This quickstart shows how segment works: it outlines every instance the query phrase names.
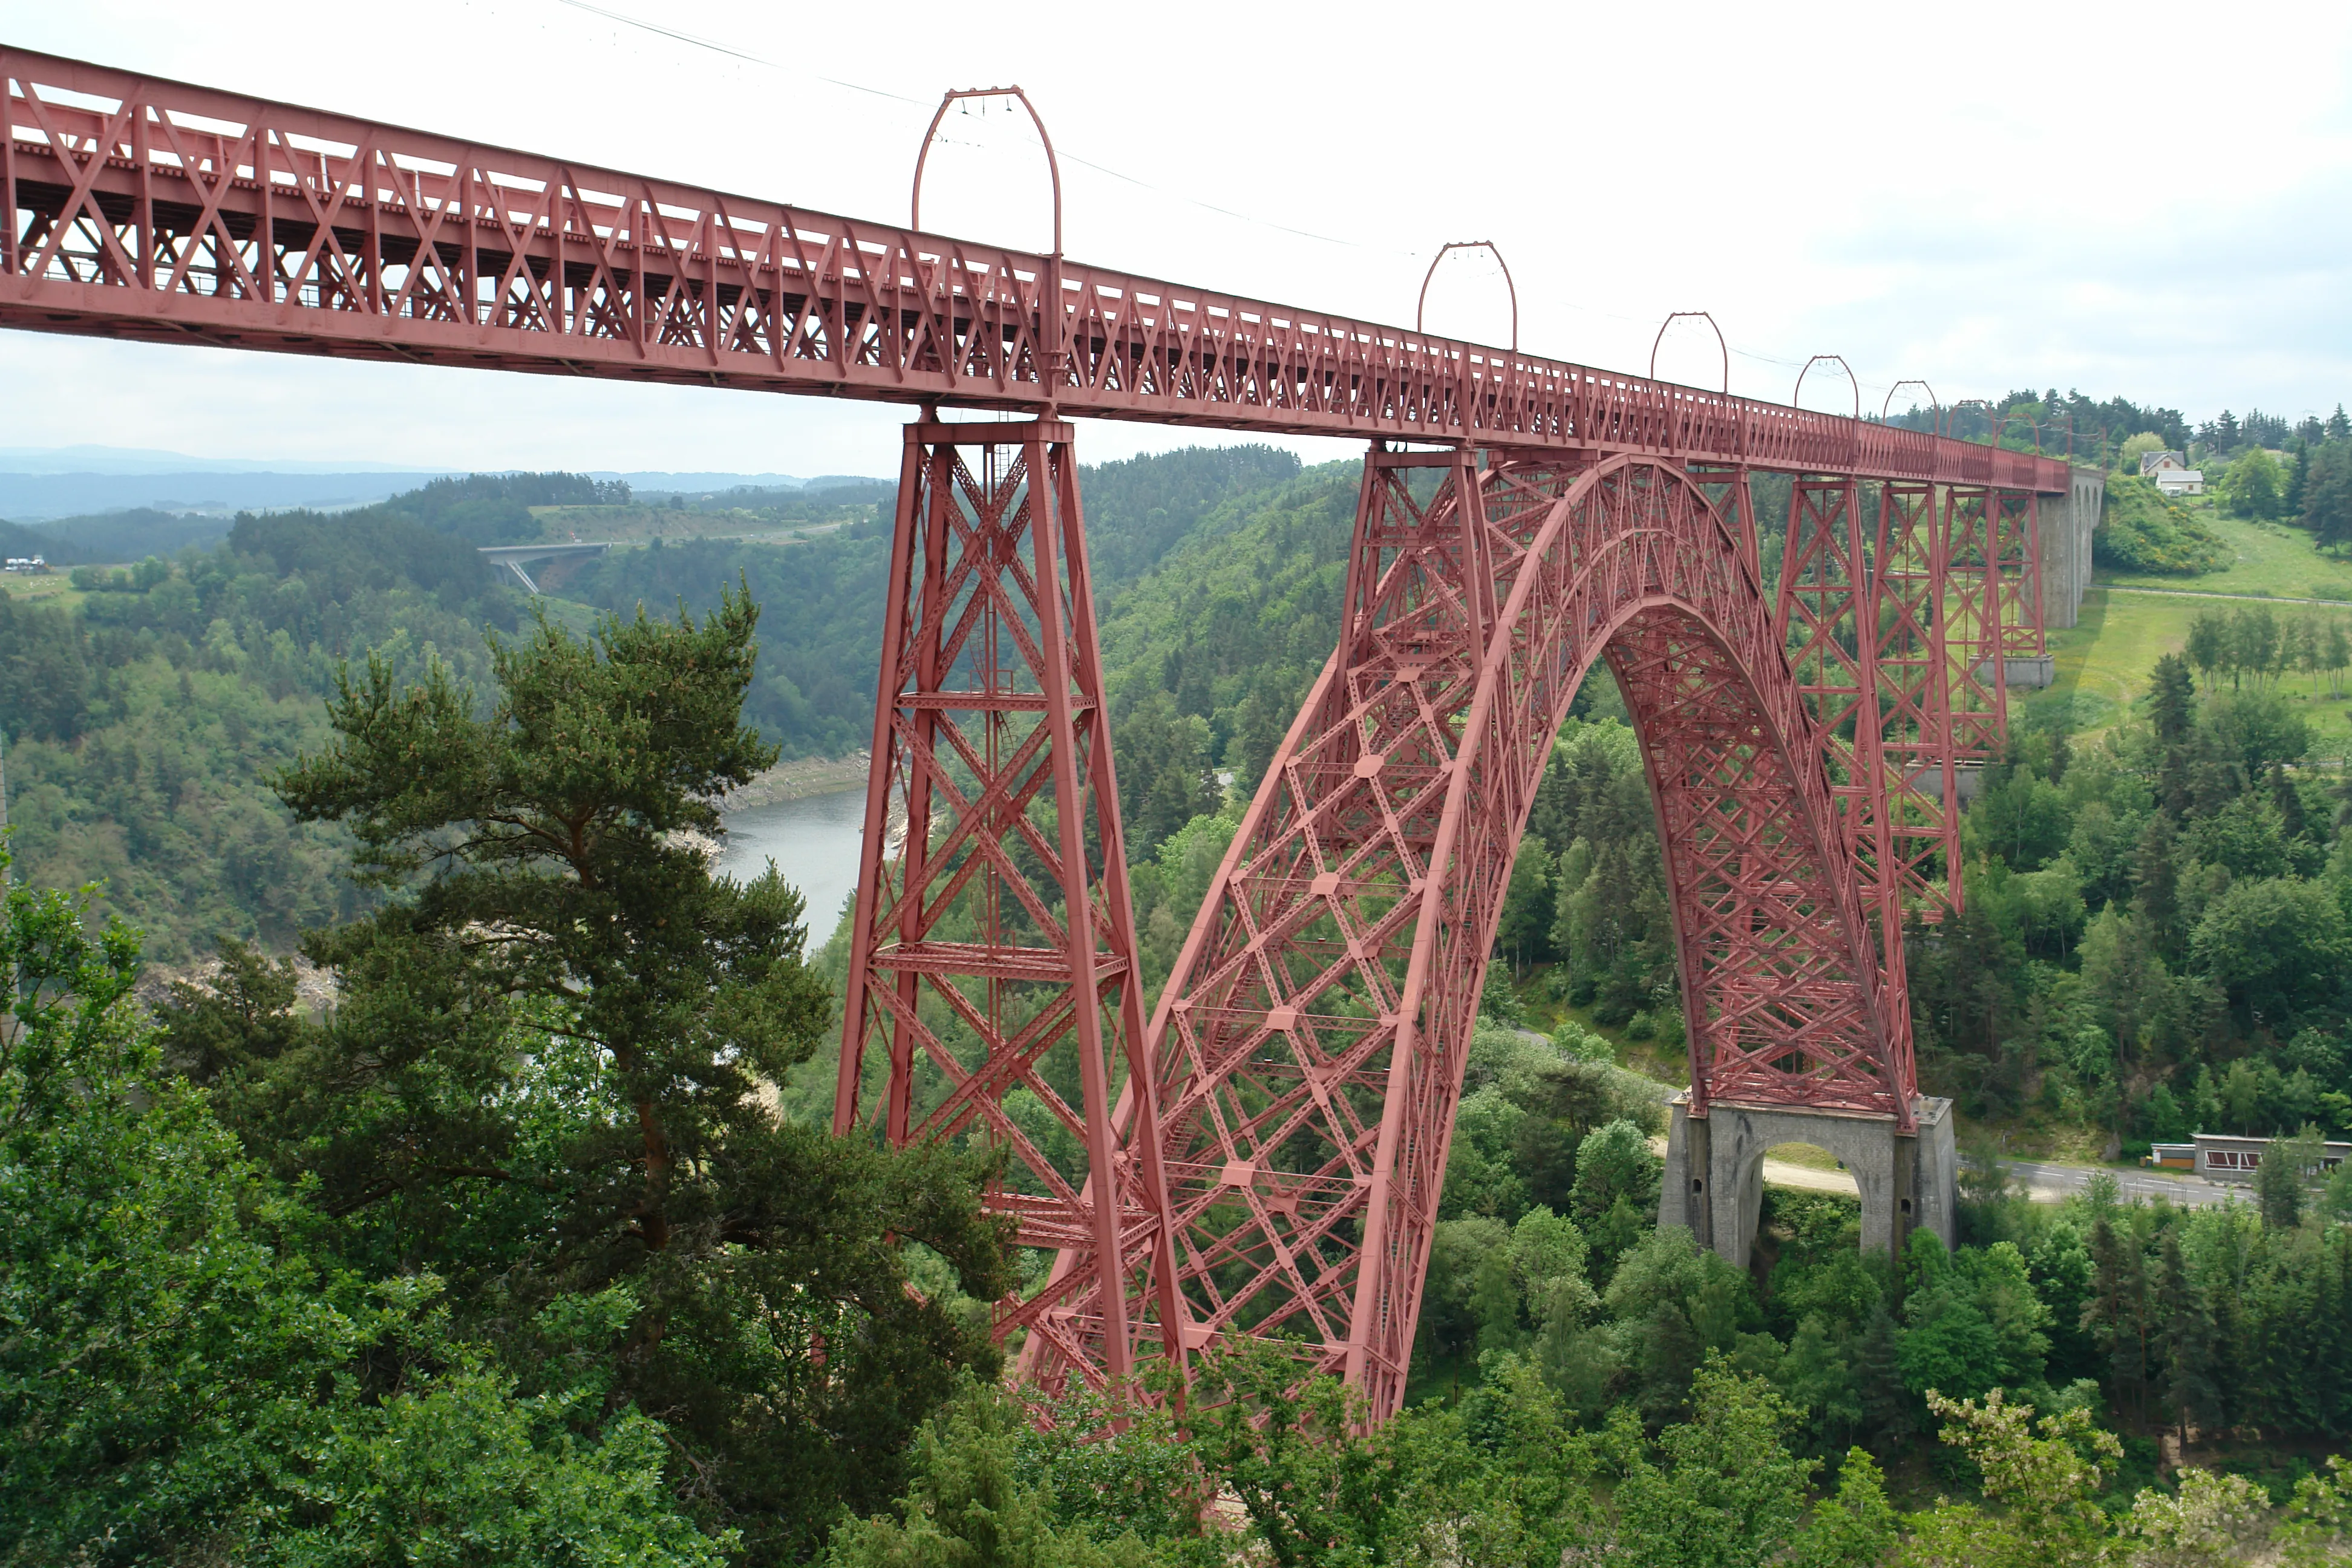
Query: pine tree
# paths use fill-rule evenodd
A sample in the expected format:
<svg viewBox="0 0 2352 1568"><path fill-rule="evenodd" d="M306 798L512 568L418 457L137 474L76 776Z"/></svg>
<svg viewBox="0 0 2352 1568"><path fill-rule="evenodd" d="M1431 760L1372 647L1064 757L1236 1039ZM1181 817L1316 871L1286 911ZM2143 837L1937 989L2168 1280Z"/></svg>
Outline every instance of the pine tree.
<svg viewBox="0 0 2352 1568"><path fill-rule="evenodd" d="M2305 1206L2304 1184L2306 1166L2316 1168L2318 1141L2315 1131L2301 1137L2272 1139L2263 1149L2256 1178L2257 1195L2265 1226L2283 1231L2293 1231L2301 1222Z"/></svg>
<svg viewBox="0 0 2352 1568"><path fill-rule="evenodd" d="M2196 1282L2190 1277L2176 1224L2166 1227L2159 1264L2158 1308L2162 1321L2162 1350L2165 1365L2164 1400L2185 1440L2190 1426L2211 1427L2218 1424L2221 1404L2214 1376L2214 1323Z"/></svg>
<svg viewBox="0 0 2352 1568"><path fill-rule="evenodd" d="M2352 542L2352 439L2335 439L2323 446L2312 459L2304 499L2303 519L2323 547L2334 547Z"/></svg>
<svg viewBox="0 0 2352 1568"><path fill-rule="evenodd" d="M212 1092L236 1123L337 1214L361 1215L405 1269L447 1277L488 1339L526 1346L544 1335L542 1309L578 1315L586 1300L623 1302L600 1397L665 1411L672 1449L714 1524L741 1526L752 1556L803 1551L844 1507L872 1509L891 1495L897 1452L966 1367L992 1377L999 1359L985 1332L939 1293L909 1291L906 1242L945 1257L972 1296L992 1300L1012 1283L1004 1238L975 1202L982 1159L929 1146L897 1152L777 1117L763 1096L826 1043L835 1003L806 955L803 900L774 869L744 882L719 876L679 830L719 827L717 801L777 756L741 714L755 667L757 605L732 590L705 620L604 617L585 639L542 617L526 638L491 641L496 696L479 700L436 660L409 687L378 657L329 704L336 741L280 776L278 791L299 819L344 823L356 840L356 879L393 893L374 912L310 941L311 958L336 970L342 998L296 1049L233 1068Z"/></svg>
<svg viewBox="0 0 2352 1568"><path fill-rule="evenodd" d="M1916 1429L1913 1397L1904 1382L1899 1357L1899 1330L1893 1315L1883 1298L1874 1308L1864 1332L1855 1342L1853 1356L1853 1379L1862 1409L1863 1427L1868 1442L1881 1453L1898 1446Z"/></svg>
<svg viewBox="0 0 2352 1568"><path fill-rule="evenodd" d="M2180 655L2168 653L2159 658L2152 670L2149 711L2159 742L2176 745L2186 738L2193 714L2195 685L2187 662Z"/></svg>
<svg viewBox="0 0 2352 1568"><path fill-rule="evenodd" d="M2340 402L2326 423L2326 434L2329 440L2341 440L2352 437L2352 418L2348 418L2344 406Z"/></svg>
<svg viewBox="0 0 2352 1568"><path fill-rule="evenodd" d="M2179 957L2178 869L2175 863L2173 820L2168 811L2161 809L2152 815L2139 840L2135 856L2136 910L2152 934L2161 953L2171 959Z"/></svg>
<svg viewBox="0 0 2352 1568"><path fill-rule="evenodd" d="M2094 1289L2084 1315L2109 1361L2111 1397L2137 1419L2145 1419L2149 1370L2149 1306L2145 1257L2128 1215L2117 1213L2110 1204L2100 1207L2089 1241L2094 1266Z"/></svg>

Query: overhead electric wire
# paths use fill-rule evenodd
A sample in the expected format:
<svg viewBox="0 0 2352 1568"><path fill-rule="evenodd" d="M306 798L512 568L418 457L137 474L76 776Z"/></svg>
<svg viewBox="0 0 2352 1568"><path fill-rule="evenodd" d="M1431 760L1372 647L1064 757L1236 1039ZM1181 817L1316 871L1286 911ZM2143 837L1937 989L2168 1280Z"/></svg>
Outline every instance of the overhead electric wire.
<svg viewBox="0 0 2352 1568"><path fill-rule="evenodd" d="M936 107L929 101L813 69L789 66L723 42L708 38L584 0L556 0L557 4L626 26L790 76L795 75L923 110ZM1419 260L1423 253L1329 236L1245 214L1154 183L1057 147L1056 157L1123 183L1242 223L1335 247ZM1804 362L1739 349L1728 349L1729 353L1752 363L1798 369ZM1643 319L1569 300L1561 303L1579 312L1636 325L1647 325ZM1881 384L1853 377L1853 384L1864 391L1890 392L1903 383ZM1033 132L1024 125L1018 132L1029 145L1044 149ZM985 149L984 142L949 142Z"/></svg>
<svg viewBox="0 0 2352 1568"><path fill-rule="evenodd" d="M924 110L934 106L918 99L813 70L801 70L733 47L638 18L584 0L557 0L560 4L693 47L703 48L784 74L801 74L819 81ZM1062 148L1056 149L1058 158L1155 194L1168 196L1242 222L1332 246L1415 258L1415 253L1328 236L1244 214L1125 173ZM1042 144L1031 134L1025 140L1042 150Z"/></svg>

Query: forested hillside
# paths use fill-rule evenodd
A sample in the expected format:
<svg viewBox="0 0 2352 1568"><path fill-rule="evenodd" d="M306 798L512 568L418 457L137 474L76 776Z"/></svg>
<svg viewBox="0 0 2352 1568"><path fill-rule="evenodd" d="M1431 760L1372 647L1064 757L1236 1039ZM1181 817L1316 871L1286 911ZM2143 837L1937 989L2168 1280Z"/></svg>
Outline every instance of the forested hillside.
<svg viewBox="0 0 2352 1568"><path fill-rule="evenodd" d="M787 756L843 754L869 743L888 553L889 497L845 487L818 492L834 514L799 513L803 521L840 521L838 531L782 548L769 543L708 538L675 542L656 537L642 551L616 551L565 581L562 594L602 609L627 612L639 603L660 611L682 601L698 612L717 603L722 589L743 581L762 606L760 673L746 710ZM1266 447L1187 450L1085 468L1081 486L1090 560L1098 606L1110 607L1124 589L1220 506L1297 474L1297 458ZM584 537L598 537L596 512L569 508L551 516ZM853 500L863 505L854 521L842 515Z"/></svg>
<svg viewBox="0 0 2352 1568"><path fill-rule="evenodd" d="M1004 1386L989 1304L1051 1263L982 1216L988 1147L890 1149L828 1134L837 971L782 879L719 879L683 835L781 752L845 752L867 736L889 499L872 489L643 499L558 474L447 481L359 513L242 518L217 546L104 568L67 592L0 599L0 692L23 879L0 911L0 956L20 978L1 1058L0 1557L30 1562L479 1563L789 1563L1227 1568L1234 1563L1840 1567L2341 1562L2352 1548L2352 1475L2326 1458L2352 1437L2352 1167L2323 1173L2316 1137L2351 1113L2352 847L2344 788L2285 682L2340 668L2318 623L2215 608L2121 705L2020 696L2011 744L1965 818L1967 912L1909 934L1916 1033L1927 1086L1960 1100L1969 1148L1957 1249L1918 1234L1897 1258L1862 1255L1853 1200L1775 1187L1745 1268L1656 1226L1663 1101L1685 1032L1647 780L1612 683L1588 681L1539 785L1470 1057L1434 1232L1405 1415L1378 1428L1277 1354L1205 1344L1183 1417L1067 1391L1043 1432ZM1084 477L1147 983L1162 984L1247 794L1334 639L1358 470L1244 447L1110 464ZM2059 1205L2010 1191L1987 1138L2096 1156L2195 1125L2277 1138L2246 1205L2202 1211L2119 1200L2110 1183ZM142 953L41 888L100 873L163 959L248 933L333 972L337 1006L300 1006L292 968L232 942L222 969L146 1012L130 997ZM475 546L578 534L621 547L549 577L543 626ZM1005 1107L1076 1185L1084 1153L1027 1088ZM1067 1099L1076 1068L1057 1055L1033 1070Z"/></svg>
<svg viewBox="0 0 2352 1568"><path fill-rule="evenodd" d="M591 608L712 608L722 587L744 580L765 607L760 664L747 711L788 756L846 754L869 738L888 502L869 482L795 493L686 498L656 507L580 476L520 474L444 479L366 510L239 517L221 542L115 566L77 566L69 591L0 596L0 724L7 743L9 816L22 872L47 886L103 881L102 908L123 915L145 933L151 958L177 965L205 956L223 935L289 950L303 930L356 912L366 901L338 868L345 847L337 829L292 823L267 782L323 733L324 707L344 662L379 656L404 677L436 654L488 691L482 630L511 634L528 619L526 595L482 563L475 547L598 530L643 539L551 585L550 613L581 622ZM1086 493L1107 597L1190 531L1208 507L1297 473L1289 455L1251 447L1143 458L1087 470ZM131 514L79 522L93 546L149 541L173 518ZM691 536L730 527L753 532L796 528L787 542Z"/></svg>
<svg viewBox="0 0 2352 1568"><path fill-rule="evenodd" d="M2326 1457L2351 1430L2352 1170L2307 1183L2315 1148L2274 1144L2253 1205L2200 1212L2117 1202L2110 1184L2063 1206L2022 1204L1976 1165L1952 1252L1923 1230L1895 1259L1861 1254L1852 1202L1776 1191L1748 1268L1656 1226L1658 1093L1589 1031L1478 1030L1430 1267L1411 1409L1374 1427L1335 1382L1307 1384L1277 1347L1202 1344L1182 1410L1004 1387L989 1306L1036 1261L979 1210L990 1150L838 1138L793 1111L827 1085L833 998L808 960L800 899L778 878L721 879L669 826L715 826L710 801L776 755L740 718L754 675L751 605L739 595L698 623L610 622L591 646L550 625L497 653L495 701L464 701L445 666L410 681L381 663L331 705L329 736L280 781L297 816L349 831L352 870L402 894L308 941L341 991L323 1016L298 1007L293 972L245 951L149 1017L130 998L139 952L127 932L93 942L69 901L19 886L0 910L0 957L20 979L0 1068L0 1274L12 1283L0 1356L0 1548L21 1561L578 1564L587 1554L643 1565L1068 1563L1083 1568L1228 1568L1236 1558L1349 1568L1374 1563L1856 1568L2335 1562L2352 1548L2352 1475ZM1577 731L1549 810L1574 848L1622 809L1622 736L1605 717Z"/></svg>
<svg viewBox="0 0 2352 1568"><path fill-rule="evenodd" d="M340 870L344 844L334 829L295 825L268 791L267 780L324 733L324 705L343 660L375 656L407 676L436 652L469 677L485 673L482 628L514 629L521 596L498 584L468 542L396 512L295 514L241 519L223 543L104 574L87 590L44 602L0 601L0 724L7 731L9 815L22 873L47 886L103 880L106 906L146 931L152 957L178 963L209 952L217 936L247 936L286 949L304 930L356 910L359 897Z"/></svg>

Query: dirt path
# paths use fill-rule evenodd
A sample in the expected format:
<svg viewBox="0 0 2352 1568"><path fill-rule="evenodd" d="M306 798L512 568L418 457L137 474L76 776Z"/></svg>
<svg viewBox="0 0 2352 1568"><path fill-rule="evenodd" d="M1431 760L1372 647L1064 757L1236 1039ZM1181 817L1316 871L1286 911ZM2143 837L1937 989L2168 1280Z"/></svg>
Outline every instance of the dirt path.
<svg viewBox="0 0 2352 1568"><path fill-rule="evenodd" d="M1765 1183L1787 1187L1858 1196L1858 1187L1850 1173L1841 1170L1824 1170L1768 1157L1762 1162L1762 1176ZM1668 1142L1661 1135L1649 1140L1653 1152L1664 1158Z"/></svg>
<svg viewBox="0 0 2352 1568"><path fill-rule="evenodd" d="M2203 599L2317 605L2341 609L2349 607L2347 601L2258 594L2235 594L2191 590L2163 589L2095 583L2093 588L2113 593Z"/></svg>

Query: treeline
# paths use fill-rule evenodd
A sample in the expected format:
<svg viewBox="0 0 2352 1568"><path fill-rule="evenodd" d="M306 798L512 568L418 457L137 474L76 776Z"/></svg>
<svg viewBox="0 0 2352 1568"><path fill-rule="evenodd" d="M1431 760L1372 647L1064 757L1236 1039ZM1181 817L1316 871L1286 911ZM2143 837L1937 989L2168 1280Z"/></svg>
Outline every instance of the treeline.
<svg viewBox="0 0 2352 1568"><path fill-rule="evenodd" d="M2030 388L2011 391L1987 405L1975 402L1943 409L1913 406L1900 414L1889 414L1886 423L1901 427L1941 432L1962 440L1992 441L2012 449L2073 457L2078 463L2109 468L2117 467L2125 442L2144 431L2160 437L2165 448L2186 451L2191 443L2192 426L2180 411L2136 403L2120 395L2099 401L2074 390L2062 395L2054 387L2039 393Z"/></svg>
<svg viewBox="0 0 2352 1568"><path fill-rule="evenodd" d="M2352 544L2352 427L2340 408L2323 428L2290 438L2284 464L2259 445L2243 448L2221 475L2219 492L2225 505L2249 519L2286 521L2309 530L2322 548L2339 549Z"/></svg>
<svg viewBox="0 0 2352 1568"><path fill-rule="evenodd" d="M478 546L527 542L540 538L541 531L530 510L534 507L626 505L631 500L630 486L623 480L599 481L583 475L559 472L479 474L436 479L417 489L347 516L404 518Z"/></svg>
<svg viewBox="0 0 2352 1568"><path fill-rule="evenodd" d="M2139 478L2137 460L2142 453L2173 449L2206 472L2207 489L2229 513L2256 521L2285 521L2308 529L2324 548L2352 546L2352 418L2340 405L2326 418L2312 416L2294 421L2254 411L2242 419L2229 411L2194 426L2177 410L2140 405L2121 397L2102 401L2051 391L2011 391L1990 407L1976 404L1943 410L1913 407L1887 423L2056 456L2071 452L2076 461L2110 469L2105 515L2094 544L2099 563L2137 571L2189 574L2225 565L2230 556L2215 536Z"/></svg>
<svg viewBox="0 0 2352 1568"><path fill-rule="evenodd" d="M2227 677L2234 689L2250 679L2257 689L2272 689L2291 671L2312 677L2316 696L2319 675L2327 675L2330 695L2341 695L2343 672L2352 666L2352 636L2342 618L2305 614L2277 614L2267 605L2256 605L2222 612L2201 611L2194 616L2181 655L2209 685Z"/></svg>
<svg viewBox="0 0 2352 1568"><path fill-rule="evenodd" d="M802 521L828 520L845 508L892 504L896 489L895 481L852 476L824 476L795 486L738 485L719 490L700 492L648 490L633 497L625 493L616 504L633 504L671 510L710 513L742 512L765 521Z"/></svg>
<svg viewBox="0 0 2352 1568"><path fill-rule="evenodd" d="M2341 852L2341 778L2306 765L2312 744L2305 721L2261 679L2201 694L2189 661L2174 653L2159 658L2139 715L2078 750L2064 703L2030 704L1962 820L1966 908L1938 927L1918 927L1908 941L1915 1029L1924 1076L1977 1118L2003 1119L2032 1110L2061 1121L2102 1125L2123 1149L2202 1130L2271 1135L2304 1127L2352 1128L2352 1055L2346 1050L2347 1009L2352 1009L2352 858Z"/></svg>
<svg viewBox="0 0 2352 1568"><path fill-rule="evenodd" d="M2216 418L2200 423L2194 431L2194 443L2227 455L2247 447L2283 447L2296 440L2314 446L2326 439L2342 439L2352 435L2352 421L2339 403L2329 416L2306 416L2297 421L2252 409L2242 420L2225 408Z"/></svg>

